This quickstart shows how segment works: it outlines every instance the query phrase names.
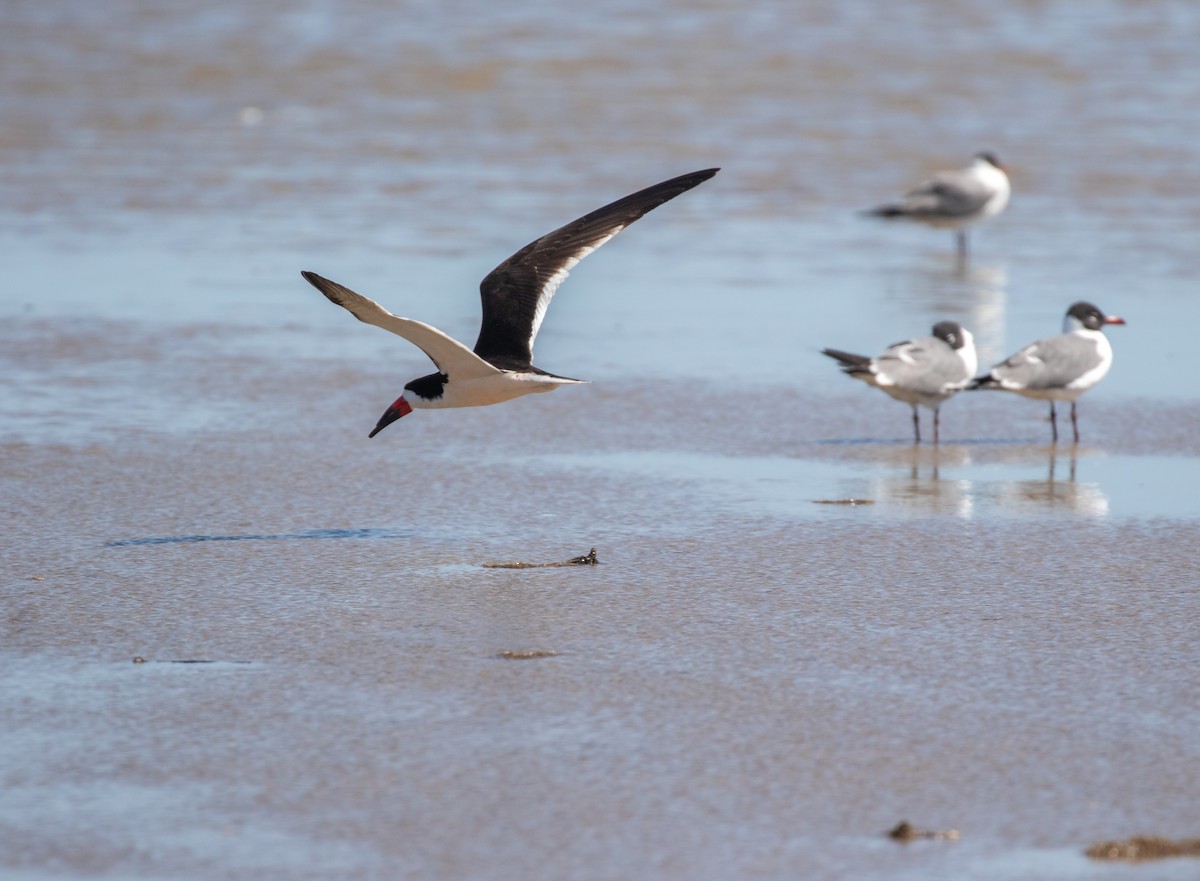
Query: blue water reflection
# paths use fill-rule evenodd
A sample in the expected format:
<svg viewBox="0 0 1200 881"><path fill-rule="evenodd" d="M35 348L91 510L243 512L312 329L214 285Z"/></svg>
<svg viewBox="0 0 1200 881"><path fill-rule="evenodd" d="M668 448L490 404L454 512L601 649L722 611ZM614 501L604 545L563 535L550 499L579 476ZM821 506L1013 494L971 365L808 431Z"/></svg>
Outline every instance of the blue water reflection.
<svg viewBox="0 0 1200 881"><path fill-rule="evenodd" d="M786 517L840 516L878 518L937 515L969 519L979 517L1200 518L1200 497L1187 489L1200 483L1200 462L1185 457L1116 455L1085 449L1077 452L1036 445L993 448L983 445L946 445L940 448L864 443L842 458L735 457L645 451L596 455L558 455L537 459L538 467L595 470L672 482L718 505Z"/></svg>

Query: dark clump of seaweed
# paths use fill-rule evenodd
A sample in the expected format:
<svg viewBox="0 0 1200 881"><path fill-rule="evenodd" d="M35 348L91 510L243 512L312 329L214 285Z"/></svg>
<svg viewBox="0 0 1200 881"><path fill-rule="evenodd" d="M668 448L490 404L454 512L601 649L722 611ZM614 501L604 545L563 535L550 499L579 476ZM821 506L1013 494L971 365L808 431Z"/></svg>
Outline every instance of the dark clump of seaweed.
<svg viewBox="0 0 1200 881"><path fill-rule="evenodd" d="M492 562L482 564L484 568L503 569L516 569L598 565L598 560L594 546L587 554L569 559L565 561L541 563L517 562Z"/></svg>
<svg viewBox="0 0 1200 881"><path fill-rule="evenodd" d="M551 650L505 650L497 653L497 657L506 660L529 660L554 657L558 656L558 652Z"/></svg>
<svg viewBox="0 0 1200 881"><path fill-rule="evenodd" d="M901 821L887 833L889 838L897 841L906 842L918 840L942 840L947 841L959 839L959 832L955 828L943 831L933 831L917 828L907 821Z"/></svg>

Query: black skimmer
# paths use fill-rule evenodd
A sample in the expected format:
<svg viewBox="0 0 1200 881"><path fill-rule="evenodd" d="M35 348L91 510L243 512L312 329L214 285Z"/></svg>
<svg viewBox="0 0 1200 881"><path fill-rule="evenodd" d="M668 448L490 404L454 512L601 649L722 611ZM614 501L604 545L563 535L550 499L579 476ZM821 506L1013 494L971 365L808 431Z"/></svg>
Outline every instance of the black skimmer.
<svg viewBox="0 0 1200 881"><path fill-rule="evenodd" d="M994 388L1014 392L1025 397L1049 401L1053 441L1058 442L1055 401L1070 401L1074 442L1078 445L1080 438L1077 422L1076 401L1080 395L1098 383L1109 371L1113 358L1111 345L1101 328L1105 325L1125 325L1124 318L1106 315L1092 303L1080 301L1071 305L1066 314L1062 334L1034 342L991 368L989 372L973 381L969 388Z"/></svg>
<svg viewBox="0 0 1200 881"><path fill-rule="evenodd" d="M894 344L874 358L833 349L823 349L822 353L838 361L845 373L885 392L890 396L911 406L915 442L920 443L919 405L932 409L934 416L934 444L939 443L939 412L941 404L968 385L977 371L978 363L972 334L956 322L943 320L932 327L932 335Z"/></svg>
<svg viewBox="0 0 1200 881"><path fill-rule="evenodd" d="M1004 210L1011 195L1010 182L1004 167L992 152L976 153L971 165L963 169L939 173L907 194L901 202L881 206L869 211L871 215L886 218L906 218L940 228L955 230L959 259L967 256L967 228Z"/></svg>
<svg viewBox="0 0 1200 881"><path fill-rule="evenodd" d="M550 392L560 385L584 382L548 373L532 365L532 346L552 297L571 269L581 260L646 213L714 176L719 169L713 168L677 177L647 188L598 209L531 242L497 266L481 281L482 325L473 351L430 325L393 314L375 302L315 273L305 271L300 274L334 303L347 309L358 319L397 334L422 349L438 370L407 383L401 396L389 406L370 433L369 438L413 410L490 405L531 393Z"/></svg>

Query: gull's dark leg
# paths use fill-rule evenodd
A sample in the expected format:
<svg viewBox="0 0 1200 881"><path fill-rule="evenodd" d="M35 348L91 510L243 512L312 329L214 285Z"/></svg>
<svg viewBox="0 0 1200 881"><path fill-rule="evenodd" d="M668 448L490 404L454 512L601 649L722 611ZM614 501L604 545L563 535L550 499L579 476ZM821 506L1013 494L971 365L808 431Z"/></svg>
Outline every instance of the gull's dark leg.
<svg viewBox="0 0 1200 881"><path fill-rule="evenodd" d="M1074 442L1077 446L1080 440L1080 437L1077 423L1076 402L1072 400L1071 405L1071 419L1074 437Z"/></svg>
<svg viewBox="0 0 1200 881"><path fill-rule="evenodd" d="M956 232L957 251L957 255L960 261L966 261L968 254L968 245L967 234L965 230L960 230Z"/></svg>
<svg viewBox="0 0 1200 881"><path fill-rule="evenodd" d="M912 405L912 417L914 433L914 443L919 444L920 442L920 436L919 415L917 405Z"/></svg>
<svg viewBox="0 0 1200 881"><path fill-rule="evenodd" d="M1050 419L1052 427L1052 442L1057 443L1058 437L1056 419L1056 410L1054 401L1050 401Z"/></svg>
<svg viewBox="0 0 1200 881"><path fill-rule="evenodd" d="M939 444L939 422L940 408L934 408L933 414L934 428L934 444L935 446Z"/></svg>

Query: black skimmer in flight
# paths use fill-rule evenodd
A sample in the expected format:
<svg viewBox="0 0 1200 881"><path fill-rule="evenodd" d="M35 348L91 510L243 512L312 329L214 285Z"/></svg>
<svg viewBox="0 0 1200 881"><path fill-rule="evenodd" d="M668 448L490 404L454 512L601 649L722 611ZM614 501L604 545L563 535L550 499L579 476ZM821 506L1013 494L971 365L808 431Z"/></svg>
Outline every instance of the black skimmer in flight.
<svg viewBox="0 0 1200 881"><path fill-rule="evenodd" d="M415 409L481 406L503 402L526 394L552 391L560 385L583 382L544 371L532 365L532 346L548 307L559 285L578 262L648 212L714 176L719 169L713 168L673 178L606 205L533 241L501 263L481 282L482 324L473 350L426 323L394 315L372 300L309 271L301 275L336 305L342 306L360 320L395 333L419 347L433 362L437 371L406 383L403 393L387 408L369 437Z"/></svg>
<svg viewBox="0 0 1200 881"><path fill-rule="evenodd" d="M1092 303L1080 301L1071 305L1066 314L1062 334L1034 342L991 368L989 372L973 381L969 388L994 388L1014 392L1025 397L1049 401L1053 442L1058 440L1055 401L1070 401L1074 442L1078 445L1080 438L1077 422L1076 401L1080 395L1098 383L1109 371L1113 358L1112 346L1102 331L1103 325L1125 325L1124 318L1106 315Z"/></svg>
<svg viewBox="0 0 1200 881"><path fill-rule="evenodd" d="M967 256L967 228L1004 210L1011 195L1010 182L1004 167L992 152L977 153L971 165L963 169L939 173L907 194L901 202L881 206L869 211L871 215L886 218L906 218L940 228L955 230L959 260Z"/></svg>
<svg viewBox="0 0 1200 881"><path fill-rule="evenodd" d="M915 443L920 443L919 405L932 409L934 416L934 444L939 443L939 412L941 404L968 385L977 371L978 363L972 334L956 322L943 320L932 327L932 335L894 344L874 358L833 349L823 349L822 353L838 361L845 373L883 391L893 398L911 405Z"/></svg>

